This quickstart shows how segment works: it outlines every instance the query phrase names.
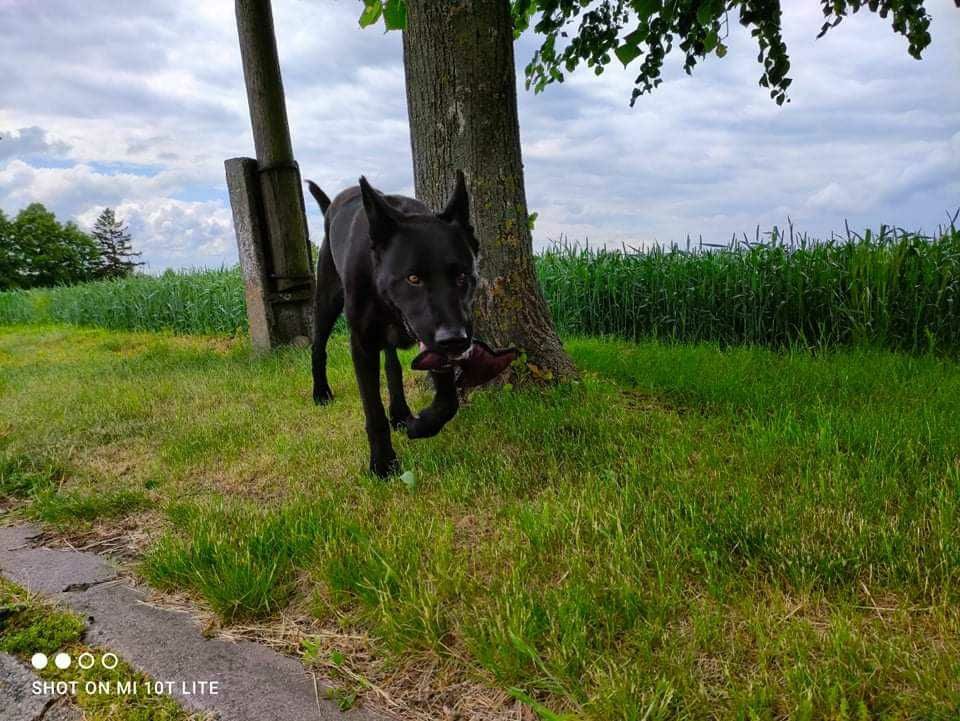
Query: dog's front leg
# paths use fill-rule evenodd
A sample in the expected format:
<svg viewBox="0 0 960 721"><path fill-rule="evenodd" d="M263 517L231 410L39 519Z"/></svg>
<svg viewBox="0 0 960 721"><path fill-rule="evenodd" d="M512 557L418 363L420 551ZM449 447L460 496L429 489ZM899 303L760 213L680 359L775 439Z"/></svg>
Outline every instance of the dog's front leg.
<svg viewBox="0 0 960 721"><path fill-rule="evenodd" d="M402 370L395 347L389 347L384 350L385 362L385 369L390 401L389 408L390 422L391 426L398 430L405 428L412 415L406 400L403 384Z"/></svg>
<svg viewBox="0 0 960 721"><path fill-rule="evenodd" d="M430 372L436 393L433 402L418 415L407 422L408 438L426 438L436 435L457 413L459 402L453 371Z"/></svg>
<svg viewBox="0 0 960 721"><path fill-rule="evenodd" d="M370 449L370 471L379 477L384 478L399 471L399 464L391 443L390 430L380 394L380 372L379 349L365 349L355 333L351 337L351 352L366 421L365 425Z"/></svg>

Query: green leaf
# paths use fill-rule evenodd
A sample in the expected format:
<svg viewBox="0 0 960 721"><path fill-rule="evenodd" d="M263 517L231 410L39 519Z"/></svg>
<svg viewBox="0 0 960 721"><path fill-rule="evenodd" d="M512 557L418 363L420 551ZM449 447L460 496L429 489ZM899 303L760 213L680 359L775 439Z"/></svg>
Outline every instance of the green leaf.
<svg viewBox="0 0 960 721"><path fill-rule="evenodd" d="M634 0L631 4L639 16L644 19L647 19L662 8L660 0Z"/></svg>
<svg viewBox="0 0 960 721"><path fill-rule="evenodd" d="M366 5L359 19L359 24L361 28L365 28L375 23L380 17L383 9L380 0L365 0Z"/></svg>
<svg viewBox="0 0 960 721"><path fill-rule="evenodd" d="M719 43L716 48L716 55L720 58L724 58L727 53L727 47L723 43Z"/></svg>
<svg viewBox="0 0 960 721"><path fill-rule="evenodd" d="M704 53L710 53L716 48L719 41L717 30L712 28L704 40Z"/></svg>
<svg viewBox="0 0 960 721"><path fill-rule="evenodd" d="M304 660L308 663L314 662L317 658L319 651L319 645L317 641L309 638L304 638L301 642Z"/></svg>
<svg viewBox="0 0 960 721"><path fill-rule="evenodd" d="M417 483L415 472L407 470L400 476L400 480L406 485L409 490L415 490Z"/></svg>
<svg viewBox="0 0 960 721"><path fill-rule="evenodd" d="M354 706L356 699L356 693L352 692L345 692L338 698L338 707L340 711L348 711Z"/></svg>
<svg viewBox="0 0 960 721"><path fill-rule="evenodd" d="M551 710L531 697L531 696L521 689L516 687L508 688L508 693L516 699L528 705L538 716L543 721L573 721L573 716L559 714Z"/></svg>
<svg viewBox="0 0 960 721"><path fill-rule="evenodd" d="M629 44L638 45L646 40L649 34L649 27L641 24L640 26L624 37L624 42Z"/></svg>
<svg viewBox="0 0 960 721"><path fill-rule="evenodd" d="M387 30L402 30L406 28L407 13L404 0L388 0L383 8L383 16L385 25Z"/></svg>
<svg viewBox="0 0 960 721"><path fill-rule="evenodd" d="M636 45L626 43L614 49L615 54L625 67L632 61L641 55L641 49Z"/></svg>
<svg viewBox="0 0 960 721"><path fill-rule="evenodd" d="M531 0L514 0L511 4L511 13L514 31L514 38L518 39L522 34L529 27L531 18L533 17L537 9L537 4Z"/></svg>
<svg viewBox="0 0 960 721"><path fill-rule="evenodd" d="M717 10L716 3L712 2L704 2L699 8L697 12L697 20L700 25L704 27L708 26L710 22L717 14Z"/></svg>

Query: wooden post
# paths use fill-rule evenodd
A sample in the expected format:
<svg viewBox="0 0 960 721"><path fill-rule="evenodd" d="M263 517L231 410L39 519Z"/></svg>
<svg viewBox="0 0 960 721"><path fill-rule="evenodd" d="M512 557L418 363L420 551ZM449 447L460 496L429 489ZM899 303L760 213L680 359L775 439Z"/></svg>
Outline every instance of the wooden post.
<svg viewBox="0 0 960 721"><path fill-rule="evenodd" d="M243 159L227 160L227 174L235 222L246 222L245 228L237 225L238 244L247 287L248 318L255 347L263 349L291 343L302 344L311 336L311 301L314 284L300 174L293 155L278 57L270 0L236 0L235 6L240 47L257 160L255 169L241 163L229 165ZM263 296L251 302L251 292Z"/></svg>

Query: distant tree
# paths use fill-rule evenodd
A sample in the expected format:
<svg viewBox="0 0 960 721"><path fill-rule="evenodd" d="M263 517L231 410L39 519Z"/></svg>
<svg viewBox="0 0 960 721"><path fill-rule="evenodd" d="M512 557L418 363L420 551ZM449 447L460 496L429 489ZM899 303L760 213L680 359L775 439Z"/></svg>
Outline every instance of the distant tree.
<svg viewBox="0 0 960 721"><path fill-rule="evenodd" d="M130 233L122 220L116 218L114 211L110 208L105 208L96 221L92 235L99 247L101 259L98 275L107 278L122 277L132 274L135 268L144 264L130 259L140 257L140 252L133 252Z"/></svg>
<svg viewBox="0 0 960 721"><path fill-rule="evenodd" d="M39 203L34 203L21 210L12 222L5 219L0 223L0 234L5 234L4 250L0 254L0 289L25 288L82 282L94 278L100 262L100 255L97 245L91 237L71 222L60 224L52 212Z"/></svg>
<svg viewBox="0 0 960 721"><path fill-rule="evenodd" d="M0 289L2 289L14 287L13 280L16 276L16 272L18 255L11 235L10 222L2 210L0 208Z"/></svg>

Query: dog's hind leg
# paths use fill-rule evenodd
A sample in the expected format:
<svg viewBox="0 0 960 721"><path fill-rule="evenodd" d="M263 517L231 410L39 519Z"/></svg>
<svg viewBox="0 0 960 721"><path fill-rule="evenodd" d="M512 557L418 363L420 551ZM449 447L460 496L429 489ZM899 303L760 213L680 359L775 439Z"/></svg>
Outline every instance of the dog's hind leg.
<svg viewBox="0 0 960 721"><path fill-rule="evenodd" d="M384 351L385 359L385 368L390 401L389 408L390 423L393 428L399 430L406 428L407 424L412 419L412 414L406 400L403 385L402 368L398 358L396 348L388 346Z"/></svg>
<svg viewBox="0 0 960 721"><path fill-rule="evenodd" d="M343 309L344 301L343 287L335 267L329 245L329 241L325 239L321 248L317 266L316 287L314 302L314 333L312 351L313 397L315 404L326 404L334 398L328 382L326 369L327 361L326 347L331 331Z"/></svg>
<svg viewBox="0 0 960 721"><path fill-rule="evenodd" d="M409 439L433 437L455 416L458 410L459 402L454 373L450 371L432 372L430 374L436 393L433 402L416 417L406 423Z"/></svg>

